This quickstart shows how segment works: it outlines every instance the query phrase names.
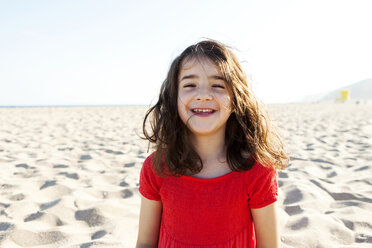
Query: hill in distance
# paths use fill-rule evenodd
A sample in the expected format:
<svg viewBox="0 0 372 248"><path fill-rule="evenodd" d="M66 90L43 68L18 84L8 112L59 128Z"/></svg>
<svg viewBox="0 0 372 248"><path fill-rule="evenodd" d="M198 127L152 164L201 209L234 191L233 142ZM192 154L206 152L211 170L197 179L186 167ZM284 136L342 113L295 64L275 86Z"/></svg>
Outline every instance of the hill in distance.
<svg viewBox="0 0 372 248"><path fill-rule="evenodd" d="M306 96L303 100L305 102L333 102L338 98L340 97L340 91L345 89L349 90L350 94L350 100L355 101L372 101L372 78L368 79L365 79L357 82L329 92L313 95Z"/></svg>

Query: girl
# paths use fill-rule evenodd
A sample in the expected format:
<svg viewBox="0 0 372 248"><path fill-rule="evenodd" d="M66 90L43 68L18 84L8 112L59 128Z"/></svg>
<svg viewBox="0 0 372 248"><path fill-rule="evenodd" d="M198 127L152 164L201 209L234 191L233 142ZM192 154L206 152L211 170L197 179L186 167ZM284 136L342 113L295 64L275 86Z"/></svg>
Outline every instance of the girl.
<svg viewBox="0 0 372 248"><path fill-rule="evenodd" d="M279 237L277 221L276 204L278 187L276 169L284 169L288 161L281 138L271 124L266 111L259 104L252 92L238 59L226 46L216 41L206 40L186 48L172 63L167 77L162 86L158 102L146 114L143 125L144 137L155 145L155 151L145 161L141 169L139 190L142 196L137 247L204 248L279 247ZM151 133L147 132L145 126L150 117Z"/></svg>

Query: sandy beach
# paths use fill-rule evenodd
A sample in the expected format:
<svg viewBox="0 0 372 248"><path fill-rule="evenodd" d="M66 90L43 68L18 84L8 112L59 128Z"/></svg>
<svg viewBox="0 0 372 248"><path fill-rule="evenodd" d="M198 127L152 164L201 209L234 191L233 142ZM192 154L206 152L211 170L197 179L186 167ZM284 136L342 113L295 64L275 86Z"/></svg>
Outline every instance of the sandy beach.
<svg viewBox="0 0 372 248"><path fill-rule="evenodd" d="M147 107L119 107L108 107L0 108L0 247L10 248L27 247L66 247L70 248L117 247L132 248L136 243L140 200L138 185L139 173L144 159L148 156L147 143L139 138L136 133L141 134L143 117ZM311 248L372 247L372 105L347 103L343 104L281 104L268 106L273 118L281 128L288 144L291 160L288 168L279 174L279 211L282 248Z"/></svg>

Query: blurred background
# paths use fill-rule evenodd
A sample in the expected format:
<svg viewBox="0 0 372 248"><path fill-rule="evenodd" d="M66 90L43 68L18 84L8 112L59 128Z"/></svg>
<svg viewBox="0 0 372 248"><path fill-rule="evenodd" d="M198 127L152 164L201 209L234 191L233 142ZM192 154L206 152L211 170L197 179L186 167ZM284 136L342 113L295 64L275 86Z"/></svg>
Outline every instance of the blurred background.
<svg viewBox="0 0 372 248"><path fill-rule="evenodd" d="M212 0L202 1L126 1L120 0L97 1L93 0L65 1L22 1L0 0L0 106L102 105L149 105L155 103L160 88L172 60L188 46L205 38L215 39L233 47L251 79L255 93L266 103L286 103L318 100L331 92L359 82L364 82L364 92L372 86L372 35L370 31L372 20L372 0L297 0L227 1Z"/></svg>

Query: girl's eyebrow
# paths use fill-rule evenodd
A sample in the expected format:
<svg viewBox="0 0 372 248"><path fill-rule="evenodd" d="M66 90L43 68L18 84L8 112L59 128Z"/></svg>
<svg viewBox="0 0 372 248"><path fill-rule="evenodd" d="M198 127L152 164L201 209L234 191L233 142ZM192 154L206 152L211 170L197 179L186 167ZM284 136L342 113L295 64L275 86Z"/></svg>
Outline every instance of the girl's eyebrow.
<svg viewBox="0 0 372 248"><path fill-rule="evenodd" d="M196 75L192 74L188 75L186 75L181 78L180 83L183 80L187 79L191 79L200 78ZM207 78L211 79L224 80L225 80L225 78L221 76L217 75L212 75Z"/></svg>

